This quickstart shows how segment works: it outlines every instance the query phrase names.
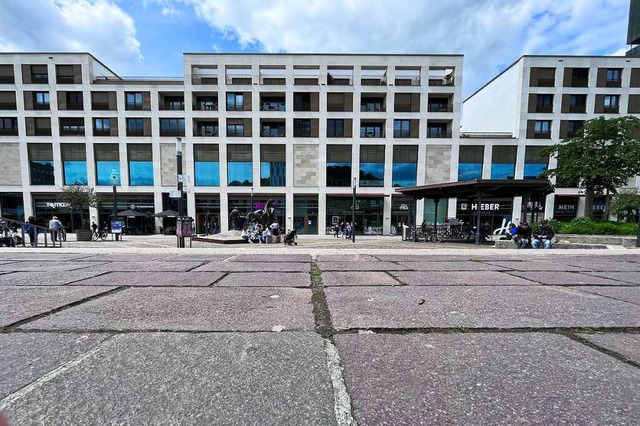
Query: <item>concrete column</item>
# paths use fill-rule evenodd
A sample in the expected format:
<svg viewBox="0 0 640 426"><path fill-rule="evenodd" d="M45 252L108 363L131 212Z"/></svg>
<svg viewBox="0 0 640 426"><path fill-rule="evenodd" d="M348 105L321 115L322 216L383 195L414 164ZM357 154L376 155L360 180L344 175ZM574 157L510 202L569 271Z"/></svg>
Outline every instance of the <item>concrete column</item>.
<svg viewBox="0 0 640 426"><path fill-rule="evenodd" d="M158 190L154 192L154 211L156 212L160 212L164 210L163 205L163 201L162 192ZM155 218L155 227L156 227L155 231L158 232L158 228L162 226L163 225L162 218Z"/></svg>
<svg viewBox="0 0 640 426"><path fill-rule="evenodd" d="M326 199L326 192L323 192L318 195L318 235L325 235L326 231L326 220L327 216Z"/></svg>
<svg viewBox="0 0 640 426"><path fill-rule="evenodd" d="M228 199L228 195L225 191L225 193L220 192L220 228L222 232L229 231L229 218Z"/></svg>
<svg viewBox="0 0 640 426"><path fill-rule="evenodd" d="M483 165L482 174L482 179L491 179L492 152L492 145L486 144L484 147Z"/></svg>
<svg viewBox="0 0 640 426"><path fill-rule="evenodd" d="M392 208L391 195L385 194L383 200L383 235L389 235L391 231L391 212ZM401 232L401 230L396 230L397 233Z"/></svg>
<svg viewBox="0 0 640 426"><path fill-rule="evenodd" d="M24 219L26 219L30 216L34 216L34 209L31 192L27 191L23 191L23 199L24 215ZM44 218L37 218L35 219L41 220Z"/></svg>
<svg viewBox="0 0 640 426"><path fill-rule="evenodd" d="M554 209L555 203L555 195L553 192L552 194L548 194L546 197L544 209L544 218L547 219L551 219L553 216Z"/></svg>
<svg viewBox="0 0 640 426"><path fill-rule="evenodd" d="M294 195L291 191L287 191L286 196L286 203L285 216L283 219L283 225L286 231L293 229L294 221Z"/></svg>

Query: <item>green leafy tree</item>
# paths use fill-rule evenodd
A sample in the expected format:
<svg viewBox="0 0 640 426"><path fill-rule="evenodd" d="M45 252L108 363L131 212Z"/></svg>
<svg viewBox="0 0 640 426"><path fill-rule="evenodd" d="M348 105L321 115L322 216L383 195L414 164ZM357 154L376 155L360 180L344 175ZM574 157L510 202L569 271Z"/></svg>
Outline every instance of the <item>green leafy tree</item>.
<svg viewBox="0 0 640 426"><path fill-rule="evenodd" d="M631 219L635 218L637 211L640 207L640 192L636 189L624 189L614 196L611 203L611 213L618 217L618 221L623 218Z"/></svg>
<svg viewBox="0 0 640 426"><path fill-rule="evenodd" d="M82 185L64 186L58 196L58 201L68 204L73 213L74 210L79 210L81 218L81 229L89 229L88 218L86 222L83 215L84 210L90 207L96 208L101 200L99 195L95 193L94 188Z"/></svg>
<svg viewBox="0 0 640 426"><path fill-rule="evenodd" d="M559 143L543 148L540 153L541 157L555 156L560 159L558 167L545 172L546 177L555 177L560 180L572 182L578 181L580 186L585 192L587 206L592 206L595 193L616 194L617 188L625 186L630 178L640 173L640 141L631 137L632 130L640 128L640 119L631 116L606 119L602 116L585 122L583 127L574 137L566 139ZM591 209L587 208L584 216L591 217L592 213Z"/></svg>

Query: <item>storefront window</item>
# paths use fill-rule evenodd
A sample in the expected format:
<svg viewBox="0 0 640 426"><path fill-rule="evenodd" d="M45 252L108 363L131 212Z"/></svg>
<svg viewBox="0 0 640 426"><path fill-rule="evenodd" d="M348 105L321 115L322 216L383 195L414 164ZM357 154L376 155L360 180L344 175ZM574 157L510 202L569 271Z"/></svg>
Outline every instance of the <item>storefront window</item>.
<svg viewBox="0 0 640 426"><path fill-rule="evenodd" d="M362 187L384 187L384 163L360 163L360 178L358 184Z"/></svg>
<svg viewBox="0 0 640 426"><path fill-rule="evenodd" d="M88 182L86 165L86 161L63 161L64 179L64 185L87 185Z"/></svg>
<svg viewBox="0 0 640 426"><path fill-rule="evenodd" d="M436 204L434 199L425 199L424 204L424 212L423 219L429 223L434 223L435 213L435 208ZM440 199L438 203L438 212L437 223L443 223L448 215L448 199Z"/></svg>
<svg viewBox="0 0 640 426"><path fill-rule="evenodd" d="M409 187L416 185L417 163L394 163L393 166L392 183L394 187Z"/></svg>
<svg viewBox="0 0 640 426"><path fill-rule="evenodd" d="M459 181L481 179L482 177L484 147L482 146L461 145L459 153L458 178Z"/></svg>
<svg viewBox="0 0 640 426"><path fill-rule="evenodd" d="M286 154L285 145L260 145L260 152L261 159L260 168L260 185L272 187L275 186L285 186L286 182Z"/></svg>
<svg viewBox="0 0 640 426"><path fill-rule="evenodd" d="M135 186L153 186L154 182L153 177L153 163L145 161L130 161L129 165L130 185Z"/></svg>
<svg viewBox="0 0 640 426"><path fill-rule="evenodd" d="M251 186L253 183L253 170L251 162L228 162L228 186Z"/></svg>
<svg viewBox="0 0 640 426"><path fill-rule="evenodd" d="M356 198L356 234L382 234L383 212L383 208L384 202L382 197L377 198ZM334 224L346 223L352 221L353 208L352 207L353 199L350 197L333 197L327 196L326 202L327 210L325 229L325 233L331 234Z"/></svg>
<svg viewBox="0 0 640 426"><path fill-rule="evenodd" d="M203 161L194 163L195 173L195 186L220 186L219 166L219 162L208 162Z"/></svg>
<svg viewBox="0 0 640 426"><path fill-rule="evenodd" d="M317 196L294 196L294 228L298 234L318 234L318 200Z"/></svg>
<svg viewBox="0 0 640 426"><path fill-rule="evenodd" d="M121 185L120 176L120 161L96 161L97 185L113 185L114 183L112 180L112 171L115 170L117 171L117 180L115 181L115 185Z"/></svg>
<svg viewBox="0 0 640 426"><path fill-rule="evenodd" d="M547 158L540 158L539 152L544 147L538 146L527 146L525 150L524 179L535 179L541 177L544 172L547 168L548 160Z"/></svg>

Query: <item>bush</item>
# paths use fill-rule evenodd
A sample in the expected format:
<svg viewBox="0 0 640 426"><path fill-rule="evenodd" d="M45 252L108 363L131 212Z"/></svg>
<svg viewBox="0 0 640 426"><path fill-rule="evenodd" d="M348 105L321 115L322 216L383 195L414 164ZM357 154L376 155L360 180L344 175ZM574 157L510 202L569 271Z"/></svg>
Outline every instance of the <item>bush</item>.
<svg viewBox="0 0 640 426"><path fill-rule="evenodd" d="M632 223L622 223L606 221L599 222L590 218L582 217L578 217L569 222L562 222L554 220L550 221L550 222L556 233L563 234L574 234L607 235L636 235L637 231L637 225Z"/></svg>

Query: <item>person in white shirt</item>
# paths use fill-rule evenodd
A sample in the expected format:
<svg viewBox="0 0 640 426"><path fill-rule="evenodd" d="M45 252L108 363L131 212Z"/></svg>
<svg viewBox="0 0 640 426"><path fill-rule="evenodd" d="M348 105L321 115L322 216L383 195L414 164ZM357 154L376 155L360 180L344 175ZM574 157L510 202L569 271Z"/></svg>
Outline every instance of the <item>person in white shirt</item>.
<svg viewBox="0 0 640 426"><path fill-rule="evenodd" d="M52 238L53 242L57 241L58 237L59 230L63 227L61 222L60 222L56 216L53 216L51 220L49 221L48 226L51 230Z"/></svg>

